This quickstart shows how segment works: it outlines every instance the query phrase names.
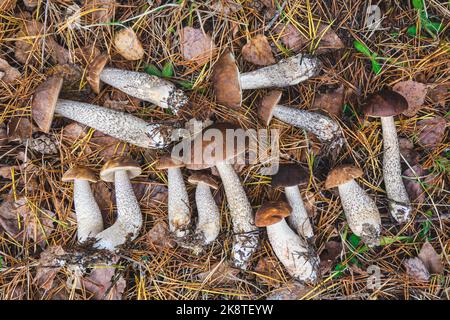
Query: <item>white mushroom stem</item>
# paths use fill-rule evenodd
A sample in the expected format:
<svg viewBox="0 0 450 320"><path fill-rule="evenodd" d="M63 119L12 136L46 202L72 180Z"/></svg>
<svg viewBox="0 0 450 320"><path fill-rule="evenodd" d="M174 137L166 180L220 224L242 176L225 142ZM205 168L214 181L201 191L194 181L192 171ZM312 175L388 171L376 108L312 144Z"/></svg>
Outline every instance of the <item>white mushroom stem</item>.
<svg viewBox="0 0 450 320"><path fill-rule="evenodd" d="M134 240L138 234L143 222L139 204L134 193L130 180L126 171L124 170L117 170L115 174L114 182L115 186L116 201L117 207L117 217L116 221L112 226L97 234L96 239L99 241L94 245L98 248L107 249L113 251L120 245L124 244L128 240Z"/></svg>
<svg viewBox="0 0 450 320"><path fill-rule="evenodd" d="M258 69L254 71L240 74L240 79L242 90L275 87L285 87L297 84L310 78L316 75L320 68L320 63L318 59L307 55L298 54L289 58L282 60L276 64Z"/></svg>
<svg viewBox="0 0 450 320"><path fill-rule="evenodd" d="M332 149L339 147L343 144L343 140L341 130L338 124L333 120L327 116L317 113L298 109L281 105L276 105L273 110L273 116L278 119L293 126L304 129L312 133L317 136L317 138L323 142L329 143L329 147Z"/></svg>
<svg viewBox="0 0 450 320"><path fill-rule="evenodd" d="M174 233L178 237L183 237L188 234L191 217L191 213L189 205L189 200L182 174L180 168L168 168L168 218L170 231Z"/></svg>
<svg viewBox="0 0 450 320"><path fill-rule="evenodd" d="M400 223L406 222L410 219L411 209L410 201L401 176L401 169L400 154L395 123L393 117L381 117L381 121L383 134L384 156L383 157L383 174L386 191L389 203L389 210L392 216Z"/></svg>
<svg viewBox="0 0 450 320"><path fill-rule="evenodd" d="M298 235L306 239L311 239L314 235L313 230L306 210L298 186L291 186L289 187L285 187L285 194L288 201L292 209L292 211L288 219L291 226L296 230Z"/></svg>
<svg viewBox="0 0 450 320"><path fill-rule="evenodd" d="M281 261L290 275L300 281L309 282L316 282L318 275L319 259L313 250L308 246L307 242L296 234L288 225L284 218L281 221L266 227L269 240L272 247L279 260Z"/></svg>
<svg viewBox="0 0 450 320"><path fill-rule="evenodd" d="M195 199L197 207L198 217L198 221L196 229L196 234L201 238L201 242L206 245L214 241L217 237L220 231L220 213L213 196L210 187L206 183L199 182L196 188Z"/></svg>
<svg viewBox="0 0 450 320"><path fill-rule="evenodd" d="M113 137L140 147L149 148L161 148L166 146L164 135L164 130L162 124L152 124L130 114L121 112L91 104L68 100L58 99L55 110L60 115L91 127Z"/></svg>
<svg viewBox="0 0 450 320"><path fill-rule="evenodd" d="M100 210L92 192L89 181L80 179L74 179L74 203L76 215L78 239L81 243L89 238L94 237L103 230L103 219Z"/></svg>
<svg viewBox="0 0 450 320"><path fill-rule="evenodd" d="M182 107L189 101L183 91L176 88L174 84L164 79L145 73L112 68L104 68L100 74L100 79L106 83L132 96L142 100L150 102L163 108L169 108L176 113Z"/></svg>
<svg viewBox="0 0 450 320"><path fill-rule="evenodd" d="M239 268L246 269L251 256L257 249L259 237L257 228L254 223L254 218L252 208L246 195L245 191L242 186L241 182L232 165L224 162L215 164L221 178L225 191L232 220L234 234L234 241L232 251L232 260L234 265Z"/></svg>
<svg viewBox="0 0 450 320"><path fill-rule="evenodd" d="M341 201L346 217L348 223L351 230L364 241L367 245L372 246L379 245L381 229L381 218L377 207L374 201L369 196L353 179L347 182L338 186L339 193Z"/></svg>

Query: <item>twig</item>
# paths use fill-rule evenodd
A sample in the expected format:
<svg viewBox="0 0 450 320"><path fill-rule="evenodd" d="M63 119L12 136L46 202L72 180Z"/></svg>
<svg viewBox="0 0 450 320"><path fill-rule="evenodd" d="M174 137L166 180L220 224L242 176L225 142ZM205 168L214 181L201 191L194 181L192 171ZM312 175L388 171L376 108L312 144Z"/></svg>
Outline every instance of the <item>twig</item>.
<svg viewBox="0 0 450 320"><path fill-rule="evenodd" d="M264 30L264 31L268 31L278 19L281 14L281 13L284 9L287 3L287 1L285 0L280 7L275 13L273 17L269 23L267 25Z"/></svg>

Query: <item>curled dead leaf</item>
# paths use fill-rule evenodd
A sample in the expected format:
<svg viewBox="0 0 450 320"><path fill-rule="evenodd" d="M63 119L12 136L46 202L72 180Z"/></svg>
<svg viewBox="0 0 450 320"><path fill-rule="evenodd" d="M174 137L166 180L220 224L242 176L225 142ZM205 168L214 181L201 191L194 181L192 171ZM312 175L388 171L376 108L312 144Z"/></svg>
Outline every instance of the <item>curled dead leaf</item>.
<svg viewBox="0 0 450 320"><path fill-rule="evenodd" d="M423 245L420 252L418 256L425 266L429 272L429 273L434 274L442 274L444 270L444 266L442 260L433 247L427 240Z"/></svg>
<svg viewBox="0 0 450 320"><path fill-rule="evenodd" d="M447 122L444 118L437 116L436 117L422 120L417 123L417 127L419 132L418 139L418 143L425 147L435 147L441 143L444 139Z"/></svg>
<svg viewBox="0 0 450 320"><path fill-rule="evenodd" d="M425 201L425 192L422 187L419 181L425 182L425 175L427 174L420 164L417 164L410 168L409 168L403 172L403 177L404 175L403 181L408 194L411 201L417 203L421 203Z"/></svg>
<svg viewBox="0 0 450 320"><path fill-rule="evenodd" d="M41 253L40 258L38 264L36 275L34 279L34 283L38 285L38 287L45 290L49 290L53 287L53 283L57 273L61 270L62 266L58 258L66 253L63 248L59 245L55 246L51 246Z"/></svg>
<svg viewBox="0 0 450 320"><path fill-rule="evenodd" d="M203 32L203 30L190 27L184 27L180 33L180 43L181 53L184 58L189 61L193 61L199 65L202 65L206 63L210 60L216 49L216 47L211 37Z"/></svg>
<svg viewBox="0 0 450 320"><path fill-rule="evenodd" d="M159 221L149 230L145 236L146 240L150 245L150 247L163 248L175 248L176 244L175 240L171 238L169 230L167 225L164 221Z"/></svg>
<svg viewBox="0 0 450 320"><path fill-rule="evenodd" d="M0 80L1 80L7 83L13 82L21 76L20 72L15 68L11 66L10 65L7 61L1 58L0 59L0 72L4 74L0 76Z"/></svg>
<svg viewBox="0 0 450 320"><path fill-rule="evenodd" d="M410 258L405 261L404 264L405 267L408 275L416 280L421 281L428 281L430 276L430 275L426 267L423 263L419 258L415 257L416 258Z"/></svg>
<svg viewBox="0 0 450 320"><path fill-rule="evenodd" d="M323 94L319 94L319 95L315 97L314 102L311 109L320 109L325 111L332 115L339 117L342 115L343 109L345 91L343 85L334 90Z"/></svg>
<svg viewBox="0 0 450 320"><path fill-rule="evenodd" d="M274 57L269 43L265 35L261 34L249 40L246 45L242 48L242 55L244 59L256 65L262 66L266 66L272 64L276 62Z"/></svg>
<svg viewBox="0 0 450 320"><path fill-rule="evenodd" d="M116 6L118 5L116 0L90 0L85 2L81 12L91 12L87 16L90 23L99 23L99 24L111 22L114 17L115 13Z"/></svg>
<svg viewBox="0 0 450 320"><path fill-rule="evenodd" d="M411 80L402 81L397 83L393 86L393 90L400 94L407 100L408 104L408 109L402 113L410 117L414 116L420 109L424 105L426 95L428 90L426 85L422 83Z"/></svg>
<svg viewBox="0 0 450 320"><path fill-rule="evenodd" d="M223 15L228 15L236 12L241 10L243 6L234 0L215 0L211 5L212 10L218 13L225 14Z"/></svg>
<svg viewBox="0 0 450 320"><path fill-rule="evenodd" d="M342 243L337 241L329 240L331 241L326 242L325 245L320 253L319 258L320 256L320 270L322 275L328 274L331 270L337 258L340 257L342 250Z"/></svg>
<svg viewBox="0 0 450 320"><path fill-rule="evenodd" d="M232 267L226 262L218 262L211 266L209 270L201 273L197 275L198 280L203 282L207 282L216 285L229 285L237 281L241 280L237 277L241 270Z"/></svg>
<svg viewBox="0 0 450 320"><path fill-rule="evenodd" d="M429 85L429 89L428 90L430 99L435 103L443 107L445 106L450 97L449 91L450 89L450 83L446 82L441 84L435 85Z"/></svg>
<svg viewBox="0 0 450 320"><path fill-rule="evenodd" d="M144 56L144 50L141 43L133 29L129 28L125 28L116 33L114 40L114 44L119 54L126 59L132 61L142 59Z"/></svg>
<svg viewBox="0 0 450 320"><path fill-rule="evenodd" d="M271 286L279 286L279 284L282 280L282 276L278 271L281 267L278 259L271 257L261 257L258 262L254 270L257 274L257 279L261 282Z"/></svg>
<svg viewBox="0 0 450 320"><path fill-rule="evenodd" d="M94 268L89 275L81 278L80 281L82 286L87 290L93 294L93 299L98 300L121 300L124 291L126 287L126 282L123 276L115 277L116 273L116 268L112 267L107 267L99 266L101 267Z"/></svg>
<svg viewBox="0 0 450 320"><path fill-rule="evenodd" d="M414 150L414 146L412 142L409 139L405 138L400 138L398 139L400 152L405 161L411 166L413 166L419 162L420 157L417 151Z"/></svg>
<svg viewBox="0 0 450 320"><path fill-rule="evenodd" d="M34 125L31 122L27 117L14 117L9 121L7 129L8 137L9 141L17 141L22 142L28 139L30 139L35 129Z"/></svg>

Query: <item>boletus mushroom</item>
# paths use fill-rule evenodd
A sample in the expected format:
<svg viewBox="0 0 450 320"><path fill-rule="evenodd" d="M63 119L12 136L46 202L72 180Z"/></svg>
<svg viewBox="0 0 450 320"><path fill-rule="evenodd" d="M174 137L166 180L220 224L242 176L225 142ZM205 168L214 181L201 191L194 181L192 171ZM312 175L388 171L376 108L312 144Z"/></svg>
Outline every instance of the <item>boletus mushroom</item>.
<svg viewBox="0 0 450 320"><path fill-rule="evenodd" d="M180 168L185 166L181 161L174 159L169 155L165 155L160 158L158 163L155 169L162 170L167 169L168 173L168 211L169 229L176 237L181 238L187 235L189 231L189 227L191 219L191 213L188 195L181 170Z"/></svg>
<svg viewBox="0 0 450 320"><path fill-rule="evenodd" d="M255 222L258 227L266 227L268 237L271 245L276 255L285 267L289 274L299 281L313 283L317 281L318 277L319 259L314 250L311 249L306 241L295 233L288 225L284 218L290 215L291 209L288 203L281 201L270 201L263 204L258 210L256 214Z"/></svg>
<svg viewBox="0 0 450 320"><path fill-rule="evenodd" d="M234 241L232 251L232 262L235 267L245 269L252 254L256 251L259 237L257 228L254 224L254 217L252 207L247 197L239 177L232 166L235 158L242 155L246 149L245 144L241 145L236 143L234 133L240 128L234 125L227 123L218 123L204 128L201 133L197 134L191 142L191 151L190 158L184 160L188 169L195 170L199 170L209 168L215 166L220 176L225 192L233 225L234 237ZM200 154L202 159L198 159Z"/></svg>
<svg viewBox="0 0 450 320"><path fill-rule="evenodd" d="M307 239L314 237L313 229L303 202L298 185L307 183L309 179L307 170L305 170L302 166L292 163L289 164L280 164L278 171L272 178L271 185L276 188L280 186L284 188L286 198L292 210L292 211L288 218L290 225L296 230L298 235Z"/></svg>
<svg viewBox="0 0 450 320"><path fill-rule="evenodd" d="M50 77L38 86L33 97L32 106L32 116L41 131L48 133L55 113L93 128L113 137L144 148L161 148L166 146L169 141L169 135L171 128L158 123L149 123L133 115L107 108L91 104L63 99L58 99L63 81L62 77L56 75Z"/></svg>
<svg viewBox="0 0 450 320"><path fill-rule="evenodd" d="M89 67L87 79L94 92L98 94L100 91L100 80L120 90L129 95L142 100L150 102L162 108L169 108L173 113L177 114L180 109L187 104L188 98L182 90L176 88L174 84L167 80L145 73L119 69L106 67L105 66L108 60L107 55L98 55Z"/></svg>
<svg viewBox="0 0 450 320"><path fill-rule="evenodd" d="M293 126L304 129L316 135L319 140L327 144L327 148L331 150L340 148L343 144L343 135L340 127L334 120L327 116L316 112L307 111L292 107L278 104L282 96L282 92L278 90L272 90L264 96L258 107L258 116L266 126L268 126L273 117Z"/></svg>
<svg viewBox="0 0 450 320"><path fill-rule="evenodd" d="M95 247L114 251L119 246L130 240L134 240L137 236L142 226L143 221L140 208L130 181L133 178L141 174L141 167L134 161L121 158L110 160L101 168L100 177L103 181L110 182L114 182L117 211L117 218L113 225L106 229L96 235L97 242L95 243Z"/></svg>
<svg viewBox="0 0 450 320"><path fill-rule="evenodd" d="M366 101L363 107L363 112L368 116L380 118L382 127L384 152L383 157L383 175L388 201L389 210L394 219L400 223L407 222L411 217L411 204L401 176L401 167L399 146L395 124L394 120L394 116L399 115L408 108L408 104L405 98L399 93L386 89L384 89L369 96Z"/></svg>
<svg viewBox="0 0 450 320"><path fill-rule="evenodd" d="M75 208L77 224L78 241L83 242L89 238L93 238L100 232L103 230L103 219L98 205L94 197L90 186L90 182L98 182L95 173L90 168L79 165L80 166L75 166L65 172L61 180L65 182L73 181L74 185L73 190L73 199Z"/></svg>
<svg viewBox="0 0 450 320"><path fill-rule="evenodd" d="M341 165L330 171L325 182L325 188L329 189L331 188L338 187L339 194L347 221L351 230L365 242L369 246L375 246L380 244L381 220L378 209L375 203L367 193L356 183L355 179L363 175L363 171L355 166L349 165Z"/></svg>
<svg viewBox="0 0 450 320"><path fill-rule="evenodd" d="M242 90L267 88L274 87L285 87L297 84L310 78L316 75L320 70L321 62L316 58L308 55L298 54L289 58L282 60L276 64L261 68L251 72L240 73L233 54L228 48L221 56L214 66L212 81L217 103L237 110L241 106L242 100Z"/></svg>

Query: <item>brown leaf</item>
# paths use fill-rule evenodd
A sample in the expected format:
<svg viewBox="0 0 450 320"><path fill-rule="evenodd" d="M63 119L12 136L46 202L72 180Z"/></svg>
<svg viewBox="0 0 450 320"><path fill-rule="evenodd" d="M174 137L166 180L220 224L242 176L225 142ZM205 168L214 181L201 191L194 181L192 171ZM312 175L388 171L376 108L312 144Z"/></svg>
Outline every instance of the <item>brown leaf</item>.
<svg viewBox="0 0 450 320"><path fill-rule="evenodd" d="M126 154L129 150L129 146L124 142L120 140L104 134L98 131L96 131L90 141L96 146L93 148L95 151L99 151L99 156L104 158L109 159L122 154Z"/></svg>
<svg viewBox="0 0 450 320"><path fill-rule="evenodd" d="M58 261L58 257L63 255L66 253L60 245L55 246L49 246L46 250L42 252L38 263L37 272L34 281L39 287L45 290L50 290L53 286L53 282L58 272L61 270L62 266Z"/></svg>
<svg viewBox="0 0 450 320"><path fill-rule="evenodd" d="M15 68L10 66L8 62L0 57L0 72L4 72L3 76L0 76L0 80L4 81L4 82L8 83L12 82L17 79L21 76L20 72Z"/></svg>
<svg viewBox="0 0 450 320"><path fill-rule="evenodd" d="M139 99L131 97L119 90L113 90L111 96L106 98L104 103L103 104L104 106L115 110L122 111L126 111L131 112L135 111L139 109L140 101Z"/></svg>
<svg viewBox="0 0 450 320"><path fill-rule="evenodd" d="M410 117L414 116L420 109L424 103L427 92L427 87L425 84L411 80L402 81L397 83L393 86L393 90L399 93L407 100L408 104L408 108L403 114Z"/></svg>
<svg viewBox="0 0 450 320"><path fill-rule="evenodd" d="M335 261L340 255L342 251L342 243L340 242L335 241L331 240L326 243L319 256L320 256L320 268L321 272L323 275L328 274L331 270Z"/></svg>
<svg viewBox="0 0 450 320"><path fill-rule="evenodd" d="M81 12L91 12L87 15L89 19L89 23L109 23L114 17L117 4L116 0L92 0L88 1L85 1Z"/></svg>
<svg viewBox="0 0 450 320"><path fill-rule="evenodd" d="M107 217L108 214L112 208L113 199L111 190L109 188L107 183L102 181L100 181L96 183L91 185L92 191L94 195L94 197L101 211L104 218Z"/></svg>
<svg viewBox="0 0 450 320"><path fill-rule="evenodd" d="M405 187L410 199L412 202L421 203L425 201L425 193L422 187L419 182L419 178L423 183L425 180L424 175L426 175L426 172L419 163L411 168L409 168L403 172L403 176L408 178L403 178L403 180Z"/></svg>
<svg viewBox="0 0 450 320"><path fill-rule="evenodd" d="M450 83L445 83L434 86L429 86L428 94L431 100L439 105L443 107L446 105L446 101L450 98L449 90L450 88Z"/></svg>
<svg viewBox="0 0 450 320"><path fill-rule="evenodd" d="M316 96L313 104L311 109L320 109L338 117L342 115L343 110L344 96L344 87L340 85L340 87L330 92Z"/></svg>
<svg viewBox="0 0 450 320"><path fill-rule="evenodd" d="M17 173L17 171L21 169L20 166L0 166L0 177L11 180L12 178L12 169L14 169L14 172Z"/></svg>
<svg viewBox="0 0 450 320"><path fill-rule="evenodd" d="M270 293L266 298L266 300L297 300L302 298L312 290L314 288L306 286L297 282L294 282L280 289L275 290Z"/></svg>
<svg viewBox="0 0 450 320"><path fill-rule="evenodd" d="M419 130L418 143L425 147L435 147L440 144L443 140L445 134L445 130L447 122L444 118L436 116L436 117L429 119L425 119L418 122L417 124L418 132Z"/></svg>
<svg viewBox="0 0 450 320"><path fill-rule="evenodd" d="M235 282L241 280L237 276L240 272L240 270L229 266L227 262L218 262L211 266L209 271L203 272L197 275L198 279L203 282L213 283L216 285L229 285Z"/></svg>
<svg viewBox="0 0 450 320"><path fill-rule="evenodd" d="M204 34L202 30L190 27L184 27L180 34L180 40L181 54L186 60L193 61L200 65L207 63L214 53L216 47L212 39L208 34Z"/></svg>
<svg viewBox="0 0 450 320"><path fill-rule="evenodd" d="M76 122L66 125L63 129L63 137L67 139L72 143L79 139L83 139L86 135L86 132L85 127Z"/></svg>
<svg viewBox="0 0 450 320"><path fill-rule="evenodd" d="M316 194L310 191L305 191L302 196L303 196L304 204L306 210L308 215L310 218L314 218L316 216L317 212L317 208L315 204L316 200Z"/></svg>
<svg viewBox="0 0 450 320"><path fill-rule="evenodd" d="M423 262L419 258L415 257L416 258L410 258L405 261L404 264L406 268L407 272L408 275L416 280L421 281L428 281L430 276L430 275L426 267Z"/></svg>
<svg viewBox="0 0 450 320"><path fill-rule="evenodd" d="M417 151L414 150L414 146L412 142L409 139L405 138L400 138L398 139L400 152L402 156L409 165L414 166L412 165L418 164L420 157Z"/></svg>
<svg viewBox="0 0 450 320"><path fill-rule="evenodd" d="M124 291L126 287L126 283L125 279L121 276L116 280L114 277L117 268L111 267L105 267L101 266L103 267L94 268L91 272L89 276L81 278L81 282L85 289L94 294L92 299L99 300L122 300L122 296Z"/></svg>
<svg viewBox="0 0 450 320"><path fill-rule="evenodd" d="M261 274L263 276L258 276L258 280L268 285L275 286L279 286L279 282L282 280L279 272L280 266L279 262L276 258L272 257L261 257L258 262L254 270L257 273Z"/></svg>
<svg viewBox="0 0 450 320"><path fill-rule="evenodd" d="M144 50L141 43L133 29L129 28L125 28L116 33L114 40L114 44L119 54L123 56L126 59L132 61L142 59L144 56Z"/></svg>
<svg viewBox="0 0 450 320"><path fill-rule="evenodd" d="M217 0L211 4L211 7L213 11L226 15L239 11L242 9L242 5L237 2L234 0Z"/></svg>
<svg viewBox="0 0 450 320"><path fill-rule="evenodd" d="M256 65L265 66L273 64L276 62L274 57L269 43L265 35L261 34L249 40L246 45L242 48L242 55L244 59Z"/></svg>
<svg viewBox="0 0 450 320"><path fill-rule="evenodd" d="M9 121L7 130L9 139L11 141L19 141L21 142L25 140L30 138L35 129L34 125L31 122L27 117L14 117Z"/></svg>
<svg viewBox="0 0 450 320"><path fill-rule="evenodd" d="M0 205L0 225L8 234L15 235L19 233L19 227L18 220L19 218L16 211L17 207L12 196L8 196Z"/></svg>
<svg viewBox="0 0 450 320"><path fill-rule="evenodd" d="M149 230L145 236L147 241L151 247L168 248L173 248L176 246L176 242L171 238L166 222L160 221L154 225L150 231Z"/></svg>
<svg viewBox="0 0 450 320"><path fill-rule="evenodd" d="M6 144L7 144L8 140L8 137L6 129L2 127L0 127L0 146L2 146Z"/></svg>
<svg viewBox="0 0 450 320"><path fill-rule="evenodd" d="M441 259L432 246L427 240L423 245L420 252L418 256L423 263L431 274L442 274L444 270L444 266Z"/></svg>

